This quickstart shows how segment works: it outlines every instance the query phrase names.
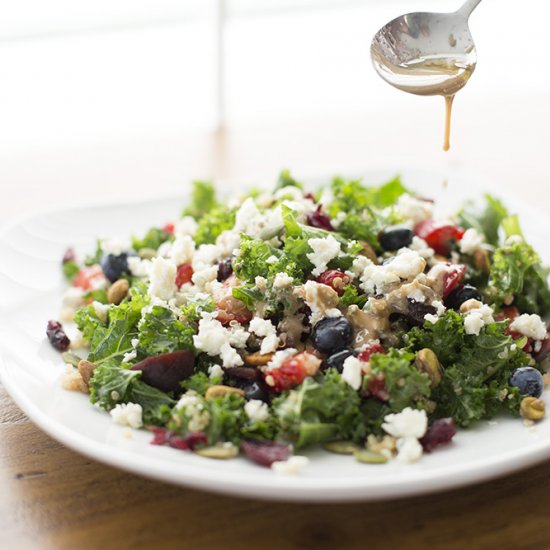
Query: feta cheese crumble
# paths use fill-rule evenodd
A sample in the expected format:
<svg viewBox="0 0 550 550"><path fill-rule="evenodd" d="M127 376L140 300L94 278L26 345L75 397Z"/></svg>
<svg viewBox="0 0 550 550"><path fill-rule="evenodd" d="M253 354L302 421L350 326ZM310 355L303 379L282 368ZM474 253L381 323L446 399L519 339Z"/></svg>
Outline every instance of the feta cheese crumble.
<svg viewBox="0 0 550 550"><path fill-rule="evenodd" d="M288 275L288 273L280 272L276 274L273 283L273 288L278 289L283 289L292 286L293 282L293 278Z"/></svg>
<svg viewBox="0 0 550 550"><path fill-rule="evenodd" d="M428 425L427 413L423 410L417 410L407 407L399 413L390 414L385 416L382 428L390 435L398 439L396 443L398 453L397 459L404 462L416 462L422 455L423 449L418 440L425 435Z"/></svg>
<svg viewBox="0 0 550 550"><path fill-rule="evenodd" d="M397 205L397 209L403 218L416 224L432 217L433 211L433 206L431 202L420 200L411 196L411 195L405 193L398 198Z"/></svg>
<svg viewBox="0 0 550 550"><path fill-rule="evenodd" d="M340 243L333 237L330 235L325 238L312 238L308 240L308 245L313 249L311 253L306 254L306 256L314 266L312 273L313 276L320 276L327 268L329 262L340 254L341 250Z"/></svg>
<svg viewBox="0 0 550 550"><path fill-rule="evenodd" d="M262 355L270 353L275 351L279 345L279 339L276 333L276 328L270 320L265 320L255 316L250 322L249 327L249 331L255 335L263 338L261 345L260 352Z"/></svg>
<svg viewBox="0 0 550 550"><path fill-rule="evenodd" d="M361 386L362 380L362 362L358 358L353 356L348 356L350 357L346 358L343 364L342 379L355 390L359 390Z"/></svg>
<svg viewBox="0 0 550 550"><path fill-rule="evenodd" d="M460 242L460 251L465 254L473 254L481 247L484 242L484 237L473 228L468 228L465 232Z"/></svg>
<svg viewBox="0 0 550 550"><path fill-rule="evenodd" d="M176 290L176 286L175 282L177 269L176 265L172 262L159 256L151 261L150 278L148 291L149 295L166 301L172 298Z"/></svg>
<svg viewBox="0 0 550 550"><path fill-rule="evenodd" d="M492 308L486 304L482 304L479 308L473 309L468 312L464 319L464 325L466 334L472 335L479 335L481 329L488 324L493 323L494 321Z"/></svg>
<svg viewBox="0 0 550 550"><path fill-rule="evenodd" d="M141 428L143 426L142 415L142 409L141 405L129 402L131 403L126 403L118 404L109 412L114 422L123 426L128 426L135 429Z"/></svg>
<svg viewBox="0 0 550 550"><path fill-rule="evenodd" d="M510 329L535 340L544 340L547 335L547 329L546 325L539 315L535 314L522 314L514 319L510 325Z"/></svg>
<svg viewBox="0 0 550 550"><path fill-rule="evenodd" d="M267 404L259 400L253 399L245 403L244 409L247 416L251 422L260 422L265 421L269 419L269 409Z"/></svg>

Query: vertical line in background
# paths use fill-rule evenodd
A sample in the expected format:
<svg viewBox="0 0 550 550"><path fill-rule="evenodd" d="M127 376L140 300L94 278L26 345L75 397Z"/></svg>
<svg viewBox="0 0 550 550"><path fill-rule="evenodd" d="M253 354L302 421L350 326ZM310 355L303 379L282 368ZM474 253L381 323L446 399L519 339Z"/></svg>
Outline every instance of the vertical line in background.
<svg viewBox="0 0 550 550"><path fill-rule="evenodd" d="M223 130L225 124L225 63L224 40L226 17L226 11L225 0L216 0L216 18L215 16L216 34L216 130Z"/></svg>

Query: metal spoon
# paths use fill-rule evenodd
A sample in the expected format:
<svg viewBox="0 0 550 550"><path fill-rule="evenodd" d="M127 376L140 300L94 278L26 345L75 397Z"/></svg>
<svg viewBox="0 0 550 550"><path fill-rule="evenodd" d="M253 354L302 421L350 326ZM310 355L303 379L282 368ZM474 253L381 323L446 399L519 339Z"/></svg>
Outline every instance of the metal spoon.
<svg viewBox="0 0 550 550"><path fill-rule="evenodd" d="M481 0L467 0L461 8L452 13L433 13L419 12L407 14L393 20L379 30L373 38L371 46L371 56L376 71L386 82L399 89L419 95L437 95L452 96L465 85L475 68L477 57L474 43L468 25L469 16Z"/></svg>

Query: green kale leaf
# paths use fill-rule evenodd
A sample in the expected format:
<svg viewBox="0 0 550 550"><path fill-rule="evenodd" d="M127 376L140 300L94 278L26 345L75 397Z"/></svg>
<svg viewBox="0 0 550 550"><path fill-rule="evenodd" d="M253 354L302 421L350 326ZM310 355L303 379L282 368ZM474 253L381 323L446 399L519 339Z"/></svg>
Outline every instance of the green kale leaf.
<svg viewBox="0 0 550 550"><path fill-rule="evenodd" d="M138 252L143 249L148 249L157 250L165 242L169 241L172 237L171 233L168 232L163 229L154 227L148 230L146 234L141 239L135 236L132 237L132 248Z"/></svg>
<svg viewBox="0 0 550 550"><path fill-rule="evenodd" d="M191 216L198 221L202 216L208 213L218 206L218 202L216 196L216 190L211 182L194 181L191 197L192 199L190 205L184 209L182 215L185 216Z"/></svg>
<svg viewBox="0 0 550 550"><path fill-rule="evenodd" d="M198 228L194 236L195 243L198 245L205 244L213 244L217 238L223 231L232 229L235 223L235 209L230 209L224 206L216 206L199 218Z"/></svg>
<svg viewBox="0 0 550 550"><path fill-rule="evenodd" d="M466 203L458 215L460 225L465 228L475 228L480 234L484 235L487 242L495 246L498 244L498 230L502 222L508 215L506 208L501 201L488 194L484 196L486 203L484 209L480 211L473 202Z"/></svg>

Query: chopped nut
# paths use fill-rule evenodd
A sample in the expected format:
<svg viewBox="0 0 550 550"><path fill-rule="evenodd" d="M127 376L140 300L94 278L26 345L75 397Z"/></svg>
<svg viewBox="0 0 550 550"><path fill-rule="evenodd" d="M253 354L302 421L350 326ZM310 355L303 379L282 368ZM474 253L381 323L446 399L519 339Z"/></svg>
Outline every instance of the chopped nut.
<svg viewBox="0 0 550 550"><path fill-rule="evenodd" d="M416 353L415 362L415 366L419 371L427 373L431 381L431 387L433 388L439 385L441 381L441 372L442 368L436 354L430 348L423 348Z"/></svg>
<svg viewBox="0 0 550 550"><path fill-rule="evenodd" d="M540 399L530 396L522 399L520 407L520 414L524 419L536 421L537 420L541 420L545 415L545 403Z"/></svg>
<svg viewBox="0 0 550 550"><path fill-rule="evenodd" d="M233 394L237 395L244 396L244 391L241 389L229 386L221 385L215 385L208 388L205 394L205 399L210 399L224 396L228 394Z"/></svg>
<svg viewBox="0 0 550 550"><path fill-rule="evenodd" d="M110 286L107 293L107 298L109 303L117 305L126 297L129 289L129 282L125 279L119 279Z"/></svg>
<svg viewBox="0 0 550 550"><path fill-rule="evenodd" d="M487 249L483 248L478 248L474 253L473 258L475 267L485 274L490 274L490 266L489 253Z"/></svg>
<svg viewBox="0 0 550 550"><path fill-rule="evenodd" d="M217 459L229 459L238 456L239 450L235 445L225 443L217 445L195 450L196 454L205 457Z"/></svg>
<svg viewBox="0 0 550 550"><path fill-rule="evenodd" d="M360 239L359 243L361 246L361 253L374 263L378 265L378 258L376 254L376 253L372 247L368 242L361 240Z"/></svg>
<svg viewBox="0 0 550 550"><path fill-rule="evenodd" d="M78 366L78 371L85 386L87 393L89 390L89 382L94 370L96 367L96 365L84 359L79 361Z"/></svg>
<svg viewBox="0 0 550 550"><path fill-rule="evenodd" d="M460 312L462 313L466 313L473 310L481 308L482 304L481 302L473 298L470 299L462 303L460 307Z"/></svg>
<svg viewBox="0 0 550 550"><path fill-rule="evenodd" d="M270 353L268 354L261 354L258 352L250 354L244 356L244 361L247 365L256 366L263 366L268 364L272 359L274 354Z"/></svg>

